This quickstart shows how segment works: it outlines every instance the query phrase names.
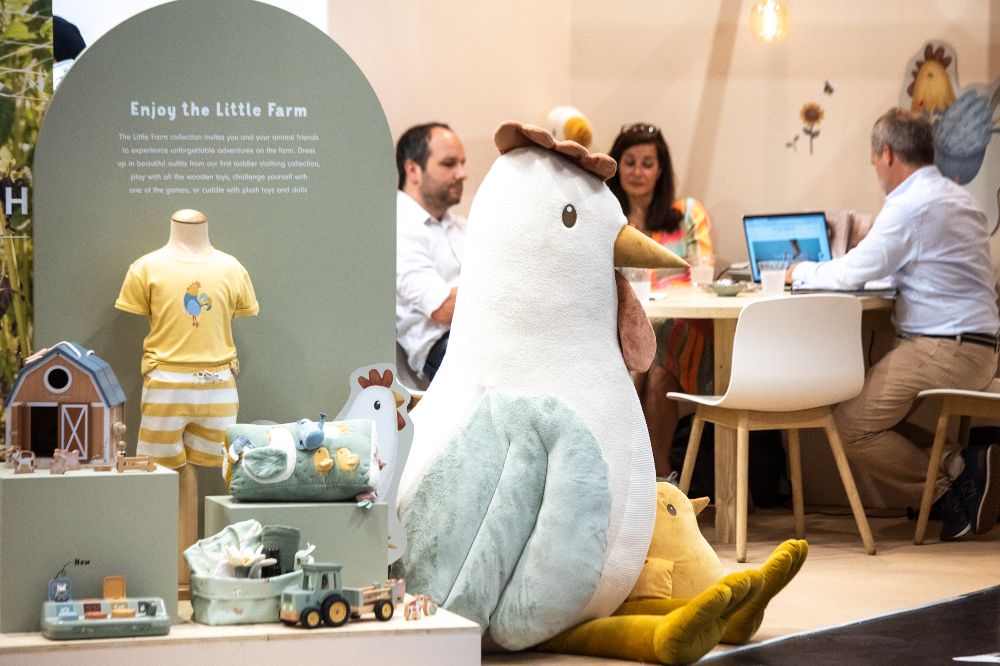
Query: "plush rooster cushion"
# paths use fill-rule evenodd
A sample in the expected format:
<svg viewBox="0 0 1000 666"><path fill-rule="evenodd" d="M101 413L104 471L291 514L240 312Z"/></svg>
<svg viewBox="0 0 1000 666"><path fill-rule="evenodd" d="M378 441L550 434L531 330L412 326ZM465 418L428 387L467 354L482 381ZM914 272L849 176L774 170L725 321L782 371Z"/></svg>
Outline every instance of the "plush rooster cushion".
<svg viewBox="0 0 1000 666"><path fill-rule="evenodd" d="M308 439L298 423L278 425L255 425L237 424L227 428L227 447L223 472L228 480L231 494L239 501L344 501L371 491L378 481L379 468L374 459L373 446L373 421L365 419L328 422L323 427L323 444L305 450L302 441Z"/></svg>

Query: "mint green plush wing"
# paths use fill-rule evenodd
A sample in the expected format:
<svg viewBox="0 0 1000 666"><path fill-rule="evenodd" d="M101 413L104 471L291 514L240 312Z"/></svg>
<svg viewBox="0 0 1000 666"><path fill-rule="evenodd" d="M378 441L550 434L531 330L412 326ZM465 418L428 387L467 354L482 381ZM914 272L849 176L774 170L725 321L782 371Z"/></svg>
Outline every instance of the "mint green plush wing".
<svg viewBox="0 0 1000 666"><path fill-rule="evenodd" d="M607 467L596 439L576 412L565 402L553 396L521 396L492 391L486 393L466 424L459 431L421 483L401 517L406 528L409 547L402 561L409 588L442 601L445 608L476 621L500 645L513 651L535 645L568 628L594 593L604 565L611 501Z"/></svg>

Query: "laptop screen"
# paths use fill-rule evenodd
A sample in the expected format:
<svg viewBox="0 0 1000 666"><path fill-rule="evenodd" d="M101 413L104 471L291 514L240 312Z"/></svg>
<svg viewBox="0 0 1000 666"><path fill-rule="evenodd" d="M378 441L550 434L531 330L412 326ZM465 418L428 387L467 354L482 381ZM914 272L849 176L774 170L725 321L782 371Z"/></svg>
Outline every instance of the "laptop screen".
<svg viewBox="0 0 1000 666"><path fill-rule="evenodd" d="M765 215L748 215L743 218L743 222L752 277L755 282L760 282L758 261L783 260L789 265L801 261L826 261L832 258L825 217L823 212Z"/></svg>

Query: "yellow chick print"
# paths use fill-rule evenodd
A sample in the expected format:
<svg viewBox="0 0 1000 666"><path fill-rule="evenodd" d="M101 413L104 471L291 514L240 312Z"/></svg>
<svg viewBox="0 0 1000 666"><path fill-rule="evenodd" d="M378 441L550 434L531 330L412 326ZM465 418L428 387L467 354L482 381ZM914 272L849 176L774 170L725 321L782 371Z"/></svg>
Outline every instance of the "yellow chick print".
<svg viewBox="0 0 1000 666"><path fill-rule="evenodd" d="M324 446L320 446L313 454L313 464L317 472L324 476L333 468L334 462L330 457L328 449Z"/></svg>
<svg viewBox="0 0 1000 666"><path fill-rule="evenodd" d="M353 471L357 468L360 462L360 457L357 453L352 453L347 447L341 447L334 450L334 455L339 470L344 472Z"/></svg>

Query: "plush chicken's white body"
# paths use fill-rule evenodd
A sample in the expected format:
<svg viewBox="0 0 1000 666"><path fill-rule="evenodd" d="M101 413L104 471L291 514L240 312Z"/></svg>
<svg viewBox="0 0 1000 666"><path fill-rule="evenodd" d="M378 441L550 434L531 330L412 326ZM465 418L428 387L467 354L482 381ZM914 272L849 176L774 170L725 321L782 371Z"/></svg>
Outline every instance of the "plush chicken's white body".
<svg viewBox="0 0 1000 666"><path fill-rule="evenodd" d="M415 425L413 444L400 488L401 513L456 432L463 426L487 390L498 390L515 395L555 395L573 408L593 434L607 463L611 510L602 574L590 601L577 610L576 621L609 615L622 603L638 576L651 539L656 503L654 468L646 425L619 342L614 261L615 242L626 223L619 202L601 180L555 152L538 147L522 147L505 153L496 161L476 195L470 213L465 257L448 351L439 372L412 416Z"/></svg>

